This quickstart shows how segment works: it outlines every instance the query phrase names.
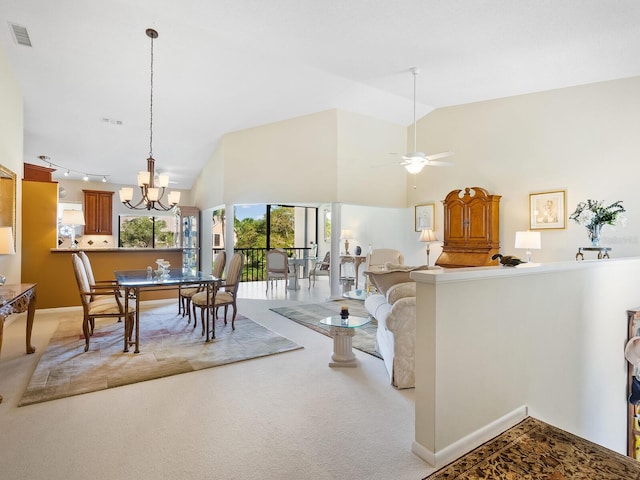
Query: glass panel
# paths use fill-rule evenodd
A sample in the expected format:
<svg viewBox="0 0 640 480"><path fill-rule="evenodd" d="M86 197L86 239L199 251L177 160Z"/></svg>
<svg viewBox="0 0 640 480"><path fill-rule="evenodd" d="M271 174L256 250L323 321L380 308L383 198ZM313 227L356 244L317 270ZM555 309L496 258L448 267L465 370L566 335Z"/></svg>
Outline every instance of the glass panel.
<svg viewBox="0 0 640 480"><path fill-rule="evenodd" d="M179 237L178 225L176 223L174 215L165 215L163 216L158 216L154 217L154 248L170 248L176 246L176 242ZM193 233L197 236L197 230ZM185 238L187 232L185 230Z"/></svg>
<svg viewBox="0 0 640 480"><path fill-rule="evenodd" d="M213 226L212 230L213 240L213 248L225 248L225 209L218 209L213 211Z"/></svg>
<svg viewBox="0 0 640 480"><path fill-rule="evenodd" d="M119 246L127 248L153 248L153 217L145 216L132 216L120 215Z"/></svg>
<svg viewBox="0 0 640 480"><path fill-rule="evenodd" d="M295 229L296 223L294 207L280 206L271 206L270 213L270 248L291 248L295 247Z"/></svg>
<svg viewBox="0 0 640 480"><path fill-rule="evenodd" d="M266 248L266 235L267 231L265 218L266 212L266 205L240 205L235 207L235 216L234 229L236 234L235 247L240 249L245 248Z"/></svg>

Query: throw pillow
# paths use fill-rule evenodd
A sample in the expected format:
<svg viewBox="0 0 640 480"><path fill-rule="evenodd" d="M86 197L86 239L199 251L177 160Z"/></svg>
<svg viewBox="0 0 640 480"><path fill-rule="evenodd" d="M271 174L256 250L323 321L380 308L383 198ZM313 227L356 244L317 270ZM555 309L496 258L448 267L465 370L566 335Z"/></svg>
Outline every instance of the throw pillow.
<svg viewBox="0 0 640 480"><path fill-rule="evenodd" d="M410 272L416 270L423 270L429 268L425 265L421 266L414 266L414 267L402 265L402 268L389 269L382 271L369 271L365 272L368 276L373 285L374 285L381 294L386 295L389 288L395 284L414 281L410 277Z"/></svg>

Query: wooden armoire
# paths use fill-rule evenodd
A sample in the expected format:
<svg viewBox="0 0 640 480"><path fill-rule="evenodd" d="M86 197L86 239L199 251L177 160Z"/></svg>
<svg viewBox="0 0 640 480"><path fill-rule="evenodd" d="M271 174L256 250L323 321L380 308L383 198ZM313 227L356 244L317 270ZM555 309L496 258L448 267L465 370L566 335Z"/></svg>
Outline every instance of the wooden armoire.
<svg viewBox="0 0 640 480"><path fill-rule="evenodd" d="M443 202L444 206L444 240L442 252L435 264L444 267L463 267L497 265L499 261L490 259L494 254L499 253L499 204L501 196L497 195L490 195L485 189L478 187L467 187L462 194L460 189L452 191L448 194Z"/></svg>

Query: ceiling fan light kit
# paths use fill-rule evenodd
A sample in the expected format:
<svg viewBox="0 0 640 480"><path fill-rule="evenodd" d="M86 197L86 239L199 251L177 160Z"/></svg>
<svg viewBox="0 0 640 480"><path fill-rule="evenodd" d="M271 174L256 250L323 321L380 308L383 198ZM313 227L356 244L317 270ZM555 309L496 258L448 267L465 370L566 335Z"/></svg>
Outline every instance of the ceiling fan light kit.
<svg viewBox="0 0 640 480"><path fill-rule="evenodd" d="M150 28L146 30L146 34L151 40L150 97L150 125L149 156L147 159L147 170L139 172L137 179L137 184L140 189L142 197L136 204L131 203L133 199L133 187L124 187L120 189L119 194L121 202L127 207L134 210L149 210L168 211L176 207L180 199L180 192L176 191L170 192L167 196L166 205L162 200L165 194L165 190L169 183L169 175L159 175L157 179L155 177L155 160L152 153L153 127L153 40L158 37L158 32Z"/></svg>
<svg viewBox="0 0 640 480"><path fill-rule="evenodd" d="M416 110L416 89L417 77L420 73L420 70L416 67L412 67L410 70L413 76L413 151L403 155L403 162L401 163L409 173L414 174L420 173L424 167L428 165L437 166L441 166L452 165L447 162L435 162L434 160L438 158L443 158L452 155L452 152L444 152L428 156L423 152L417 151L417 133Z"/></svg>

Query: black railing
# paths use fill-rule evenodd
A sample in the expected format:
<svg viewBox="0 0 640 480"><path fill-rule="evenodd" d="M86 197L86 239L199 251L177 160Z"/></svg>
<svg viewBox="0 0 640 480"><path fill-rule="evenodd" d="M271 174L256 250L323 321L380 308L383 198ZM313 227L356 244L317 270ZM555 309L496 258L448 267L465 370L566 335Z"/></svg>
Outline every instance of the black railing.
<svg viewBox="0 0 640 480"><path fill-rule="evenodd" d="M267 249L263 248L235 248L233 252L238 252L244 254L244 265L241 280L242 282L263 281L266 277L266 255ZM302 258L309 258L312 254L311 248L283 248L289 257ZM309 265L305 264L298 274L304 278L308 276L308 271ZM224 249L218 248L213 249L214 258L217 253Z"/></svg>

